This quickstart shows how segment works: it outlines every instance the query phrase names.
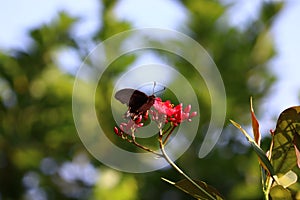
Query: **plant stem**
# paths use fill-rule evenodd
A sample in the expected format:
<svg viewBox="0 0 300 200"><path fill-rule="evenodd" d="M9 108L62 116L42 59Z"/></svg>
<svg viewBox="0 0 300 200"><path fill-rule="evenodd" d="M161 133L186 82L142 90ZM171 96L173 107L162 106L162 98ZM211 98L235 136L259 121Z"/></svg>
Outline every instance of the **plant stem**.
<svg viewBox="0 0 300 200"><path fill-rule="evenodd" d="M159 140L160 147L162 154L165 159L175 170L186 178L186 179L200 190L211 199L214 200L216 200L216 198L210 194L204 189L200 186L186 174L170 159L166 152L164 148L164 144L162 138L163 134L162 129L160 129Z"/></svg>
<svg viewBox="0 0 300 200"><path fill-rule="evenodd" d="M136 142L134 134L132 134L132 140L131 140L126 137L127 138L123 138L130 143L131 143L140 148L144 150L154 154L160 157L165 157L161 154L156 152L151 149L140 144Z"/></svg>
<svg viewBox="0 0 300 200"><path fill-rule="evenodd" d="M267 175L264 185L265 183L263 190L265 196L265 200L269 200L269 195L271 187L273 183L273 177L271 177L268 173ZM269 151L268 158L270 161L271 159L272 153L271 153L273 150L273 144L274 146L273 140L272 140ZM274 135L273 131L271 131L271 135ZM261 170L263 170L262 168Z"/></svg>
<svg viewBox="0 0 300 200"><path fill-rule="evenodd" d="M173 130L177 127L173 126L172 127L167 129L167 132L169 132L165 139L164 138L163 145L165 145L166 144L169 138L173 131Z"/></svg>

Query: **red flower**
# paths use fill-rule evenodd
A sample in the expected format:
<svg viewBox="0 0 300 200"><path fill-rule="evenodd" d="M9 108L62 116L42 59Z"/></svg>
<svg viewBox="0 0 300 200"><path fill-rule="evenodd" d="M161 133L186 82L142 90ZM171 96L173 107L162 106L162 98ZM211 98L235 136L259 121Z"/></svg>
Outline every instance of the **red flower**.
<svg viewBox="0 0 300 200"><path fill-rule="evenodd" d="M174 107L174 105L168 100L165 102L163 102L160 98L156 98L153 106L157 112L157 114L154 112L151 113L155 116L154 120L158 120L159 116L165 118L165 123L173 123L173 125L177 126L182 122L186 120L191 122L191 118L197 115L197 112L193 112L190 114L191 109L191 105L188 105L183 111L182 107L182 103Z"/></svg>
<svg viewBox="0 0 300 200"><path fill-rule="evenodd" d="M152 120L156 121L157 122L172 123L173 126L177 126L184 121L191 121L191 117L192 118L197 115L197 112L194 112L190 113L191 109L191 105L189 105L183 109L182 107L182 103L179 103L181 104L175 106L168 100L164 102L160 99L162 98L156 97L153 106L154 109L150 110L150 112L152 116ZM125 133L132 135L136 130L138 128L143 126L142 119L147 122L148 116L148 112L146 112L146 113L142 115L142 114L138 116L138 118L133 121L131 118L127 123L124 123L124 122L120 124L120 130L116 127L114 127L114 132L119 136L123 136L124 132Z"/></svg>

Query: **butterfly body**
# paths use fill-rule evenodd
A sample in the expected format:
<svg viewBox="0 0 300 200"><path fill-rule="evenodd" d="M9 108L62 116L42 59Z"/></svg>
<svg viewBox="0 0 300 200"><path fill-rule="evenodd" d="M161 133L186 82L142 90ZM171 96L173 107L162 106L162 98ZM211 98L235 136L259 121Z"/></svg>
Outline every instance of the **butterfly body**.
<svg viewBox="0 0 300 200"><path fill-rule="evenodd" d="M115 97L118 100L122 103L127 105L128 106L128 110L126 114L126 117L130 117L134 120L140 115L144 115L152 106L154 103L155 99L155 95L151 95L149 96L142 92L141 91L129 88L125 88L120 90L116 92Z"/></svg>

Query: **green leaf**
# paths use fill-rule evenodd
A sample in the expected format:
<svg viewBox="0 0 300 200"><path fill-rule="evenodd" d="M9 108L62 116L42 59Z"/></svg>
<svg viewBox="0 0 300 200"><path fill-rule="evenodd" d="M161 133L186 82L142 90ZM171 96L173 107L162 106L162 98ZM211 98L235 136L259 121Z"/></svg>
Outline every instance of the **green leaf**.
<svg viewBox="0 0 300 200"><path fill-rule="evenodd" d="M297 160L296 151L295 147L299 147L299 140L298 140L300 132L300 106L292 107L287 109L281 113L277 122L276 129L274 132L273 141L273 147L272 151L271 162L274 168L275 174L284 174L293 169L297 164Z"/></svg>
<svg viewBox="0 0 300 200"><path fill-rule="evenodd" d="M248 141L251 145L251 146L257 155L259 159L260 163L264 169L268 171L270 174L270 175L274 176L275 175L274 170L272 166L270 161L266 155L266 154L257 144L243 128L237 123L231 120L229 121L242 132L246 137Z"/></svg>
<svg viewBox="0 0 300 200"><path fill-rule="evenodd" d="M270 191L270 195L272 199L273 200L292 200L291 194L289 190L287 189L286 189L280 185L275 185L277 186L272 187Z"/></svg>
<svg viewBox="0 0 300 200"><path fill-rule="evenodd" d="M184 192L192 196L197 199L202 199L206 200L211 199L219 200L223 199L220 194L216 189L202 181L194 180L192 180L196 183L208 193L205 193L189 181L190 180L184 179L179 181L175 183L164 178L161 179L173 185Z"/></svg>

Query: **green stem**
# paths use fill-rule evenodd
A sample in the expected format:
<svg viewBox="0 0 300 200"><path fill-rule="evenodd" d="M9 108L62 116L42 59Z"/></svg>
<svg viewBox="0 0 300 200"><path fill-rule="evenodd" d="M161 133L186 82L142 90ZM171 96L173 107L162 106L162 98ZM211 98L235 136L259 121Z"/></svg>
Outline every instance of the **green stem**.
<svg viewBox="0 0 300 200"><path fill-rule="evenodd" d="M269 195L271 187L273 183L273 177L271 175L267 174L264 187L263 192L264 192L265 200L269 200ZM271 160L272 153L271 153L273 150L273 141L270 146L268 159ZM261 170L263 170L262 168Z"/></svg>
<svg viewBox="0 0 300 200"><path fill-rule="evenodd" d="M273 182L273 178L269 175L268 176L265 183L265 188L263 192L264 192L265 200L269 200L269 195L271 187Z"/></svg>
<svg viewBox="0 0 300 200"><path fill-rule="evenodd" d="M164 144L162 138L163 134L162 129L160 129L159 140L160 147L162 154L165 159L176 171L182 175L191 183L195 186L205 194L213 200L216 200L216 198L210 194L204 189L200 186L186 174L170 159L166 152L164 148Z"/></svg>

